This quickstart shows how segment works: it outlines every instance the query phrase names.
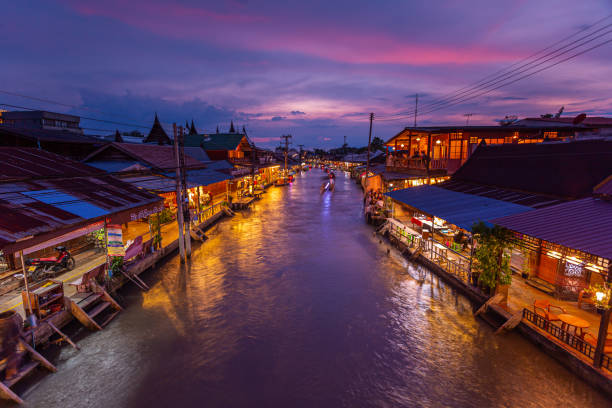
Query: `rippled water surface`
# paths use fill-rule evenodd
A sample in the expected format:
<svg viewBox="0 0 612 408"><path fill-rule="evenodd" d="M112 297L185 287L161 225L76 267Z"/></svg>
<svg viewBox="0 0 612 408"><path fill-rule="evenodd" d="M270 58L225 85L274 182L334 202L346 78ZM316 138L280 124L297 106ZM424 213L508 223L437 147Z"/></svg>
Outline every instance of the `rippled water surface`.
<svg viewBox="0 0 612 408"><path fill-rule="evenodd" d="M608 400L515 333L495 337L487 324L473 318L471 304L429 274L424 284L414 281L418 266L408 264L375 237L361 217L361 193L354 181L339 173L335 193L318 194L323 172L315 170L302 175L289 187L272 187L252 208L214 226L203 246L197 243L190 268L180 267L177 256L143 277L153 287L145 294L128 287L121 293L127 309L101 332L89 334L79 341L80 353L64 347L55 359L59 372L42 378L24 393L29 406L44 407L529 407L610 406Z"/></svg>

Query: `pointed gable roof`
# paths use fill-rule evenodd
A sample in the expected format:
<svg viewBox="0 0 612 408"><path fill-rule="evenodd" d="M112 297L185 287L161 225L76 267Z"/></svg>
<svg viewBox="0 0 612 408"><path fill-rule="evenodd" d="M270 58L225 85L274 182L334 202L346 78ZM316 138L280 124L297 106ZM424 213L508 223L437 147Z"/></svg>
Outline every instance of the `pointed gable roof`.
<svg viewBox="0 0 612 408"><path fill-rule="evenodd" d="M172 140L171 140L161 125L156 112L155 116L154 123L147 137L143 141L143 143L156 143L160 145L167 144L172 144Z"/></svg>
<svg viewBox="0 0 612 408"><path fill-rule="evenodd" d="M195 127L193 119L192 119L190 128L189 133L189 135L197 135L197 131Z"/></svg>
<svg viewBox="0 0 612 408"><path fill-rule="evenodd" d="M120 130L116 130L114 138L115 143L116 142L120 142L120 143L124 142L124 141L119 131Z"/></svg>
<svg viewBox="0 0 612 408"><path fill-rule="evenodd" d="M236 132L234 126L233 121L232 119L229 131L229 133L234 133Z"/></svg>

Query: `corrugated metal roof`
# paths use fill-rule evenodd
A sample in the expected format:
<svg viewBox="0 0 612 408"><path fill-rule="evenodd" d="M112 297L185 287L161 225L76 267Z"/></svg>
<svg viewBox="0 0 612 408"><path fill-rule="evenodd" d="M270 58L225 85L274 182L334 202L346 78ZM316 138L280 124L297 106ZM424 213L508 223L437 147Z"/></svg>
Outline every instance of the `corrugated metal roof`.
<svg viewBox="0 0 612 408"><path fill-rule="evenodd" d="M187 171L187 179L188 183L193 184L197 186L206 186L212 184L230 179L232 177L228 174L225 174L215 170L207 169L202 169L200 170L191 170Z"/></svg>
<svg viewBox="0 0 612 408"><path fill-rule="evenodd" d="M162 176L150 175L140 176L128 177L122 178L122 180L133 185L137 187L148 191L160 193L175 192L176 190L176 181L174 178L170 178Z"/></svg>
<svg viewBox="0 0 612 408"><path fill-rule="evenodd" d="M104 146L92 153L84 159L84 162L107 162L109 154L118 151L121 158L115 157L109 161L125 162L131 159L154 169L167 171L176 168L176 160L173 146L148 144L120 143L114 142ZM202 161L195 159L186 152L185 155L185 165L190 168L202 168L206 165Z"/></svg>
<svg viewBox="0 0 612 408"><path fill-rule="evenodd" d="M539 208L557 204L565 201L558 198L540 194L524 192L500 188L457 180L451 179L436 185L439 187L454 191L470 194L482 196L498 200L505 201L534 208Z"/></svg>
<svg viewBox="0 0 612 408"><path fill-rule="evenodd" d="M205 151L200 147L193 147L185 146L184 149L185 153L190 156L199 161L205 163L210 162L210 159Z"/></svg>
<svg viewBox="0 0 612 408"><path fill-rule="evenodd" d="M209 169L197 169L193 170L188 170L186 176L188 188L192 188L201 186L205 186L226 180L231 179L231 176L228 174L222 173L218 171ZM170 178L175 177L175 173L166 173L165 175Z"/></svg>
<svg viewBox="0 0 612 408"><path fill-rule="evenodd" d="M21 192L25 195L73 214L85 219L99 217L108 214L110 212L91 203L84 201L73 195L53 189L42 189L44 190L28 191Z"/></svg>
<svg viewBox="0 0 612 408"><path fill-rule="evenodd" d="M158 202L160 198L121 181L94 168L48 152L30 148L0 148L0 221L0 249L8 246L15 247L17 240L21 246L45 237L58 231L67 232L87 222L96 220L107 215L112 216L125 211L137 210ZM7 181L16 179L19 175L22 181Z"/></svg>
<svg viewBox="0 0 612 408"><path fill-rule="evenodd" d="M225 170L230 170L234 168L234 166L226 160L219 160L208 163L207 163L206 167L207 169L218 170L222 170L227 169Z"/></svg>
<svg viewBox="0 0 612 408"><path fill-rule="evenodd" d="M601 199L589 197L584 199L577 200L527 212L493 219L491 222L517 232L605 258L612 259L612 203Z"/></svg>
<svg viewBox="0 0 612 408"><path fill-rule="evenodd" d="M469 231L475 223L482 221L486 222L499 217L528 211L532 208L485 197L461 193L429 185L424 185L386 193L391 198L428 214L435 216Z"/></svg>
<svg viewBox="0 0 612 408"><path fill-rule="evenodd" d="M612 196L612 176L609 176L609 177L595 187L594 192L596 194L603 195Z"/></svg>
<svg viewBox="0 0 612 408"><path fill-rule="evenodd" d="M32 177L72 176L77 175L85 176L90 175L102 175L104 172L81 163L67 159L65 157L34 148L20 147L0 147L0 180L21 180Z"/></svg>
<svg viewBox="0 0 612 408"><path fill-rule="evenodd" d="M464 164L454 174L452 180L473 183L531 193L553 196L562 199L575 199L590 196L594 187L612 173L612 140L583 140L582 141L522 144L480 145Z"/></svg>

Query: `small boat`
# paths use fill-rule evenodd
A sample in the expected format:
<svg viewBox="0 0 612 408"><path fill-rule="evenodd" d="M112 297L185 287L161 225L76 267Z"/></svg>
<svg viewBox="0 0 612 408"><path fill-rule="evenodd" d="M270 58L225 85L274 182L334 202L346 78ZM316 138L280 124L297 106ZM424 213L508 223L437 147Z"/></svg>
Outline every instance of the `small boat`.
<svg viewBox="0 0 612 408"><path fill-rule="evenodd" d="M289 184L290 182L288 178L282 177L278 179L277 179L275 183L275 186L285 186Z"/></svg>

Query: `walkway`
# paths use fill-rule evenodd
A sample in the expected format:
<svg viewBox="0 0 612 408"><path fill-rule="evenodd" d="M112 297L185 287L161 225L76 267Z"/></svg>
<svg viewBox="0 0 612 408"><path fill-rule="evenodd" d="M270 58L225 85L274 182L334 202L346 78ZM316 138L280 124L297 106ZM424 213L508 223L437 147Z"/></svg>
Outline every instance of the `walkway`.
<svg viewBox="0 0 612 408"><path fill-rule="evenodd" d="M76 289L73 285L68 285L67 282L74 281L87 272L99 265L105 262L106 258L104 254L99 252L94 249L91 249L75 255L76 267L72 271L68 271L57 276L54 279L64 282L64 292L65 296L70 296L76 293ZM25 312L22 300L22 293L23 287L19 288L0 296L0 311L15 310L25 317ZM148 223L144 222L132 222L123 232L123 239L124 243L141 235L145 241L151 238ZM178 239L178 226L177 222L171 222L162 226L162 247L167 245ZM202 214L206 213L208 219L219 211L209 211L214 205L202 211ZM220 204L218 201L215 205Z"/></svg>

